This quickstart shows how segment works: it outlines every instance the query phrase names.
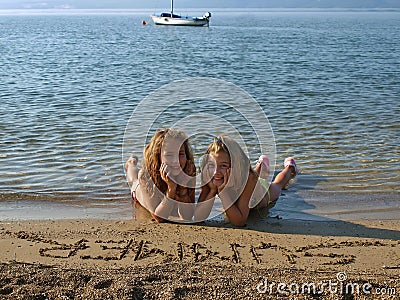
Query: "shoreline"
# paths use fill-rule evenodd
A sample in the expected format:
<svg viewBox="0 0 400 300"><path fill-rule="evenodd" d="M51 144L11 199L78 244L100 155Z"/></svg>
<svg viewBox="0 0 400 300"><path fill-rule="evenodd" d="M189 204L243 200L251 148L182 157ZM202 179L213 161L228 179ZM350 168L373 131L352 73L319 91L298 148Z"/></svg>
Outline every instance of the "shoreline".
<svg viewBox="0 0 400 300"><path fill-rule="evenodd" d="M287 220L318 221L334 222L340 220L344 221L361 220L400 220L400 204L398 200L399 195L398 191L375 193L362 193L342 191L337 192L301 189L296 183L289 191L283 191L275 207L267 211L262 211L260 215L261 220L277 217ZM87 199L53 198L38 199L30 197L19 199L0 199L0 221L49 220L83 219L126 220L135 219L135 211L132 207L129 194L125 200L105 200Z"/></svg>
<svg viewBox="0 0 400 300"><path fill-rule="evenodd" d="M389 288L397 293L385 299L397 299L400 294L400 221L320 222L272 219L262 223L252 220L242 229L229 224L213 223L193 225L165 223L159 224L148 221L120 220L86 220L14 221L0 221L1 254L0 293L6 300L44 294L47 298L66 297L70 299L94 299L108 295L120 299L169 299L173 298L190 299L212 298L221 299L234 295L238 297L253 299L263 296L257 288L263 287L264 282L289 284L307 282L330 282L341 283L337 276L346 276L346 281L354 285L371 284L371 292L377 293L377 289ZM338 293L323 291L318 299L338 299ZM313 299L308 293L290 295L294 299ZM370 299L371 295L353 292L357 299ZM266 290L267 295L282 296L277 290Z"/></svg>

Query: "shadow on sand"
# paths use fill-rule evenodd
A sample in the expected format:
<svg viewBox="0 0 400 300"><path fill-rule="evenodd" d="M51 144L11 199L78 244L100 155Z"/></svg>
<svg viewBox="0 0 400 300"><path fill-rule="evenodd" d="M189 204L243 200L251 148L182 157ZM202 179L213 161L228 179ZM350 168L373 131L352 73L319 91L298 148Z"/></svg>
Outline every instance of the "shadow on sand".
<svg viewBox="0 0 400 300"><path fill-rule="evenodd" d="M279 199L276 206L269 211L265 209L251 211L246 226L242 227L236 227L232 225L221 215L213 219L198 223L197 225L213 227L233 228L279 234L291 234L320 236L370 238L396 240L400 240L400 230L387 229L378 227L387 227L388 223L380 222L379 218L370 219L366 218L360 221L342 220L338 219L340 214L331 213L329 218L320 213L322 207L316 207L315 202L320 206L327 206L322 210L327 211L343 206L343 199L348 202L348 206L354 210L354 204L352 208L352 201L358 195L334 193L325 193L320 191L316 191L315 188L320 182L328 180L323 177L300 175L295 183L290 186L289 190L282 191L281 197ZM134 212L134 219L139 221L144 220L150 221L151 215L141 207L135 207ZM400 228L399 218L393 218L392 227ZM358 205L363 205L359 195L357 201ZM389 195L392 200L397 195ZM370 210L365 210L367 217ZM390 211L388 206L384 211ZM370 225L364 225L359 223L367 223ZM346 216L355 216L350 213ZM192 222L186 225L194 225ZM373 225L377 227L368 227Z"/></svg>
<svg viewBox="0 0 400 300"><path fill-rule="evenodd" d="M251 210L247 223L243 230L251 230L279 234L290 234L324 236L335 236L400 240L400 230L380 228L388 225L375 216L372 220L367 217L378 211L384 214L391 212L398 217L393 217L395 227L400 229L398 200L398 194L368 196L345 193L328 193L314 190L316 186L328 178L305 175L299 175L296 182L290 186L289 190L283 191L275 207L270 210ZM203 225L235 228L228 221L212 220L203 223ZM390 206L374 210L375 205L372 201L381 200L381 197L390 199L391 201L380 201L386 204L390 202ZM324 216L324 212L335 211L343 209L343 205L348 211L344 213L326 213L330 217ZM352 216L357 218L352 220L360 220L356 216L363 216L361 221L351 221ZM343 216L351 219L343 220ZM359 214L351 212L364 212ZM390 217L385 219L390 222ZM361 224L366 222L368 225ZM373 225L377 227L368 227Z"/></svg>

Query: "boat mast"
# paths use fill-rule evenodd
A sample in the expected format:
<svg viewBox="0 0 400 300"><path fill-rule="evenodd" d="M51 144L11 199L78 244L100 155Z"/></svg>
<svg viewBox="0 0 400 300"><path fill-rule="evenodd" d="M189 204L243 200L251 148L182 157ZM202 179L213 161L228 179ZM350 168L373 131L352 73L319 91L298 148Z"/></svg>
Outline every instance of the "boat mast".
<svg viewBox="0 0 400 300"><path fill-rule="evenodd" d="M173 0L171 0L171 18L173 14Z"/></svg>

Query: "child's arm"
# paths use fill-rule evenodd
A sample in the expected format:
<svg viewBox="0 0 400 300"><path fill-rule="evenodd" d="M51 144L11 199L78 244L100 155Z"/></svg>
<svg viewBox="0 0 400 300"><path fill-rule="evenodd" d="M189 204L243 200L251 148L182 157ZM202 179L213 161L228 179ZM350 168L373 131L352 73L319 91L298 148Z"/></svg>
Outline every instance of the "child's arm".
<svg viewBox="0 0 400 300"><path fill-rule="evenodd" d="M174 203L169 203L165 200L163 198L160 202L160 197L151 197L146 191L144 186L139 186L136 191L136 196L139 202L145 209L149 211L153 219L160 223L161 222L165 222L166 220L158 216L161 215L165 215L168 211L172 211L173 207L170 205Z"/></svg>
<svg viewBox="0 0 400 300"><path fill-rule="evenodd" d="M178 213L182 220L192 220L194 212L195 206L195 196L196 174L196 168L192 160L188 160L184 169L184 173L187 177L183 181L184 186L178 185L176 193L176 199L179 203L178 204Z"/></svg>
<svg viewBox="0 0 400 300"><path fill-rule="evenodd" d="M164 222L167 220L159 216L169 216L171 212L175 206L175 202L168 199L160 192L156 189L151 196L146 189L146 185L147 181L142 175L142 169L139 173L139 185L136 190L136 197L140 204L147 210L151 213L153 219L154 219L158 222Z"/></svg>
<svg viewBox="0 0 400 300"><path fill-rule="evenodd" d="M168 189L165 195L162 196L161 201L154 209L154 215L156 216L152 216L156 219L156 221L160 222L159 219L162 219L158 216L164 216L168 218L171 214L171 212L175 209L176 205L175 196L176 198L176 190L170 189Z"/></svg>
<svg viewBox="0 0 400 300"><path fill-rule="evenodd" d="M194 221L204 221L209 215L213 206L215 198L217 191L216 187L211 189L209 185L204 185L206 186L203 186L195 209L194 216Z"/></svg>
<svg viewBox="0 0 400 300"><path fill-rule="evenodd" d="M233 199L229 193L222 191L219 195L227 216L229 220L233 225L238 226L243 226L245 225L250 211L249 204L254 189L257 182L257 178L253 175L249 173L249 177L242 193L237 200Z"/></svg>
<svg viewBox="0 0 400 300"><path fill-rule="evenodd" d="M180 217L184 220L192 220L194 212L195 204L195 193L194 189L190 188L187 188L179 186L177 190L177 194L176 199L178 202L178 213Z"/></svg>
<svg viewBox="0 0 400 300"><path fill-rule="evenodd" d="M212 174L210 174L207 168L204 168L202 172L202 181L203 185L201 188L201 192L199 196L198 202L195 209L194 216L194 221L200 222L205 220L210 214L214 203L215 197L219 189L213 184L212 179Z"/></svg>

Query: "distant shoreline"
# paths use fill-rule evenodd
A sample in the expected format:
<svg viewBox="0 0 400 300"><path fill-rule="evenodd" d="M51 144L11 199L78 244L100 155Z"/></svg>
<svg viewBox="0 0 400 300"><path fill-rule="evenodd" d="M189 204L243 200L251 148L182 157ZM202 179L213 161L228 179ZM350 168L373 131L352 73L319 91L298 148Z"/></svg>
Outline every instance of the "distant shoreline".
<svg viewBox="0 0 400 300"><path fill-rule="evenodd" d="M249 13L282 12L304 12L317 13L324 12L328 13L347 12L400 12L400 8L214 8L182 8L176 9L176 12L183 14L189 12L198 12L211 11L214 13ZM72 8L64 9L60 8L38 9L25 9L21 8L9 9L0 9L0 15L39 15L43 14L47 15L60 14L72 15L89 14L150 14L168 9L169 8L141 9L78 9Z"/></svg>

